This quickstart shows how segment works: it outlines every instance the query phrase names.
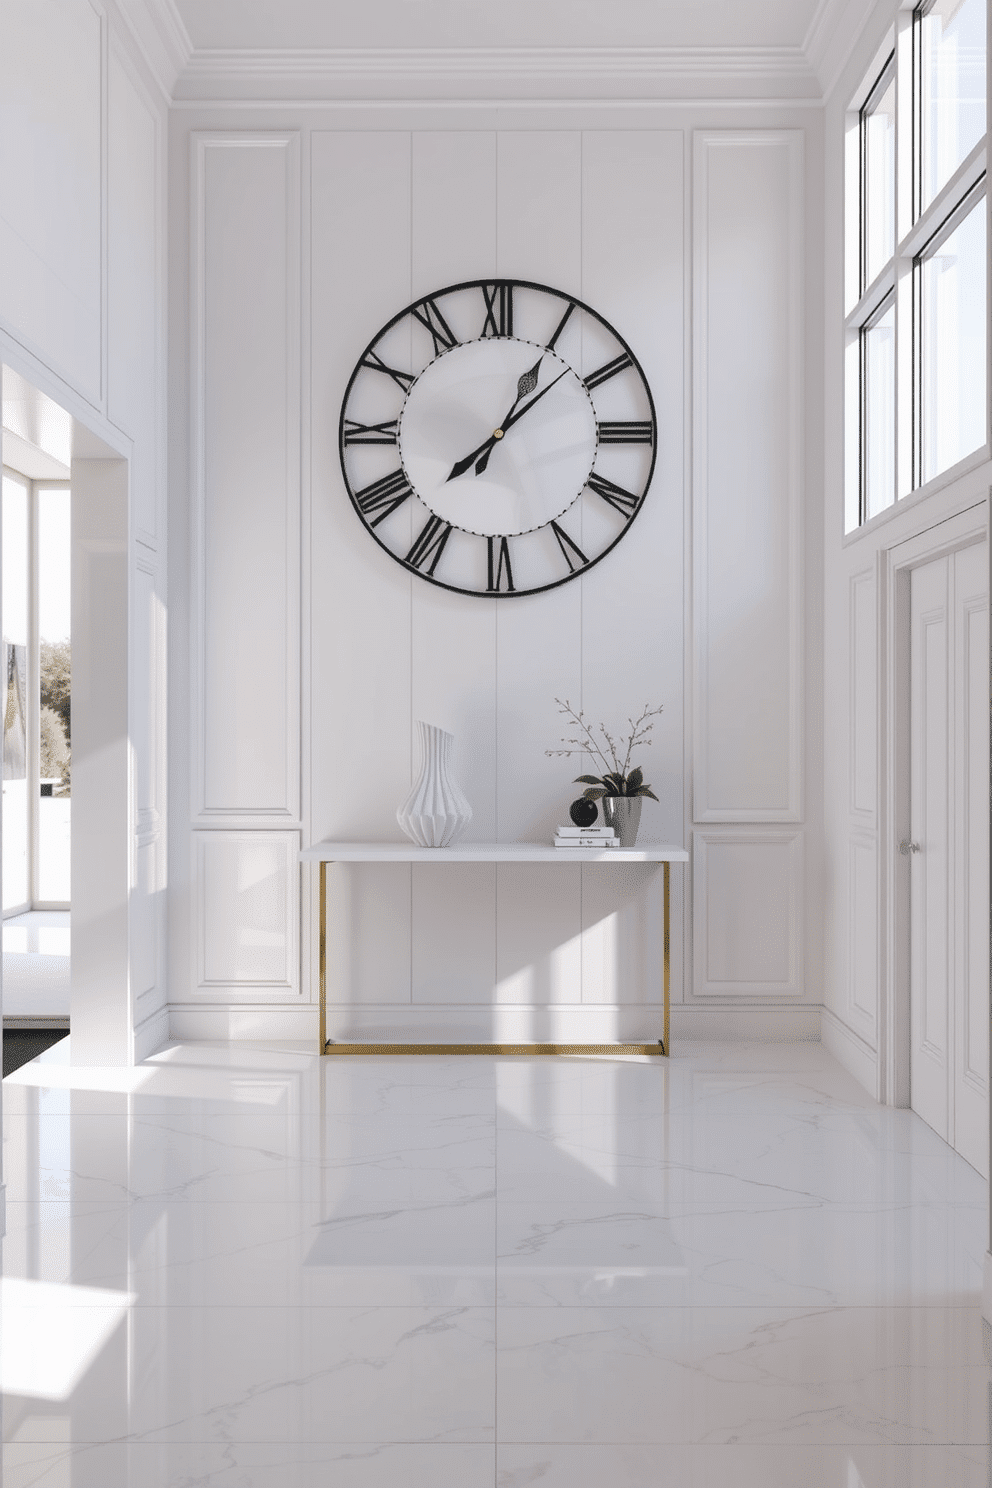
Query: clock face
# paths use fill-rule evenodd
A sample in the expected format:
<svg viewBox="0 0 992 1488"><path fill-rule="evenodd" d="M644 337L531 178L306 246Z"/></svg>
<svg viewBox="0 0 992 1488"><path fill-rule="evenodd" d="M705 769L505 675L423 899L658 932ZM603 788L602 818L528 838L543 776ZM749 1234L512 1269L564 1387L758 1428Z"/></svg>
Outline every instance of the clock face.
<svg viewBox="0 0 992 1488"><path fill-rule="evenodd" d="M656 425L652 396L633 352L601 316L562 292L520 280L474 281L440 290L405 309L384 327L362 355L348 384L340 420L341 469L355 510L377 542L407 569L440 586L466 593L503 598L552 588L586 571L618 542L640 509L650 483L656 451Z"/></svg>

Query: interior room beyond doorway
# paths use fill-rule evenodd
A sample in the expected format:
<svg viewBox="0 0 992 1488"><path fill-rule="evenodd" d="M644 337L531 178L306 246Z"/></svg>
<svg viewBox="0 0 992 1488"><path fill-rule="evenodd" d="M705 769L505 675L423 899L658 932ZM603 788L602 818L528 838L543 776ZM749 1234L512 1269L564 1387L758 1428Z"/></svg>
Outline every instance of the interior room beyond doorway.
<svg viewBox="0 0 992 1488"><path fill-rule="evenodd" d="M2 623L5 672L3 740L3 890L4 1018L6 1027L68 1027L70 1004L71 801L71 520L70 466L5 430L2 499Z"/></svg>

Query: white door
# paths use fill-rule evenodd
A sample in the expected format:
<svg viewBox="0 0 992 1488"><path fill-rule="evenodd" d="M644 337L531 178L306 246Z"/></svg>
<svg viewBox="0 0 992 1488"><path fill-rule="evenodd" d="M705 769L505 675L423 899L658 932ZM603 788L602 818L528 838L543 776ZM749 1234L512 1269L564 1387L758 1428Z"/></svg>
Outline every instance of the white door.
<svg viewBox="0 0 992 1488"><path fill-rule="evenodd" d="M910 1094L912 1108L986 1177L989 1170L988 1059L989 1001L989 651L987 553L984 541L923 565L911 572L910 783L910 973L911 1025Z"/></svg>

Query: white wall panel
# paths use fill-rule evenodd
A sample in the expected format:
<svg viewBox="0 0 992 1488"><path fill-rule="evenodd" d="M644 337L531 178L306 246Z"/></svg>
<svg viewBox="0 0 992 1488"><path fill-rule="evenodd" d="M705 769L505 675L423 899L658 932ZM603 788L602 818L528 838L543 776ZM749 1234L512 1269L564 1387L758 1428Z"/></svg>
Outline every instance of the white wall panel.
<svg viewBox="0 0 992 1488"><path fill-rule="evenodd" d="M698 132L694 141L694 659L695 679L694 816L697 821L797 820L801 813L802 706L801 671L803 629L801 591L803 140L798 130Z"/></svg>
<svg viewBox="0 0 992 1488"><path fill-rule="evenodd" d="M311 718L312 826L314 838L395 839L398 830L395 813L411 786L411 577L373 543L352 509L343 483L338 452L338 418L348 378L369 340L410 298L410 136L406 132L315 132L311 144L311 452L311 547L308 556L312 637Z"/></svg>
<svg viewBox="0 0 992 1488"><path fill-rule="evenodd" d="M878 639L877 590L874 569L852 575L849 582L850 660L851 811L874 820L877 808L877 721L878 699L877 656Z"/></svg>
<svg viewBox="0 0 992 1488"><path fill-rule="evenodd" d="M658 454L651 488L633 527L609 556L582 579L582 702L592 723L603 721L619 736L645 703L665 705L652 733L653 743L637 756L660 804L644 799L641 831L646 840L683 840L684 501L683 497L684 383L684 149L682 131L639 131L588 131L583 134L583 298L615 326L641 362L655 401L658 420ZM608 1001L612 990L629 996L632 981L604 962L603 937L611 915L629 916L627 887L612 873L587 883L583 900L583 1001ZM680 873L674 873L673 924L680 921ZM660 917L660 874L648 888ZM677 936L676 988L681 982L681 936ZM590 766L567 760L571 776ZM654 985L656 971L649 966L644 975Z"/></svg>
<svg viewBox="0 0 992 1488"><path fill-rule="evenodd" d="M270 830L260 831L202 831L192 833L195 858L193 880L196 887L194 947L194 986L199 993L214 993L218 1001L233 992L240 1001L254 996L269 1000L298 992L298 832Z"/></svg>
<svg viewBox="0 0 992 1488"><path fill-rule="evenodd" d="M411 996L411 900L409 867L395 864L359 865L338 864L328 867L327 943L327 1003L353 1007L381 1004L409 1003Z"/></svg>
<svg viewBox="0 0 992 1488"><path fill-rule="evenodd" d="M159 886L159 857L162 850L158 840L152 840L135 846L135 868L130 903L130 970L132 995L135 1001L135 1024L161 1003L159 976L161 908ZM142 1005L143 998L147 1006Z"/></svg>
<svg viewBox="0 0 992 1488"><path fill-rule="evenodd" d="M161 305L159 251L160 149L158 120L114 43L110 50L108 85L108 340L107 417L135 441L130 467L132 530L141 541L154 546L159 538L158 504L161 456L160 429L162 369Z"/></svg>
<svg viewBox="0 0 992 1488"><path fill-rule="evenodd" d="M103 205L102 175L103 43L101 18L89 0L50 0L45 3L5 3L0 20L0 321L95 405L102 400L102 271Z"/></svg>
<svg viewBox="0 0 992 1488"><path fill-rule="evenodd" d="M801 833L771 829L742 830L705 828L695 831L693 860L695 992L697 996L801 996L803 882L803 843Z"/></svg>
<svg viewBox="0 0 992 1488"><path fill-rule="evenodd" d="M849 1018L853 1026L864 1035L873 1036L876 1028L879 988L878 930L878 849L875 837L864 832L852 835L850 843L848 874L849 916Z"/></svg>
<svg viewBox="0 0 992 1488"><path fill-rule="evenodd" d="M203 819L234 816L296 818L299 813L300 188L299 143L296 134L261 133L196 136L193 186L194 534L196 575L193 638L194 699L193 746L194 809Z"/></svg>
<svg viewBox="0 0 992 1488"><path fill-rule="evenodd" d="M157 572L154 566L139 559L132 573L131 608L132 659L131 672L130 729L134 758L135 829L140 834L156 831L164 825L162 796L164 781L162 696L165 655L164 612L157 591Z"/></svg>
<svg viewBox="0 0 992 1488"><path fill-rule="evenodd" d="M582 1000L584 1004L657 1005L663 998L663 871L640 865L608 867L589 865L582 867ZM644 1037L662 1037L659 1025L652 1032L646 1029Z"/></svg>
<svg viewBox="0 0 992 1488"><path fill-rule="evenodd" d="M411 997L414 1005L455 1004L492 1004L496 973L496 864L436 865L414 868L411 925Z"/></svg>

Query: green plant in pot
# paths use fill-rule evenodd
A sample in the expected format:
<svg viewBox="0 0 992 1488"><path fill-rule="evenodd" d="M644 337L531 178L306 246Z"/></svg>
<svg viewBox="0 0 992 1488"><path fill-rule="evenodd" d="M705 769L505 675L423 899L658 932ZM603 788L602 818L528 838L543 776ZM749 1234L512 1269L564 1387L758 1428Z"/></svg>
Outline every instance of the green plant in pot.
<svg viewBox="0 0 992 1488"><path fill-rule="evenodd" d="M577 754L590 756L604 767L602 775L583 774L575 779L587 787L583 794L587 799L600 803L606 823L614 827L622 847L634 847L640 820L642 797L658 799L649 785L645 784L641 766L631 767L631 756L637 748L650 746L655 717L662 712L662 705L652 708L646 704L637 719L628 718L629 734L616 740L602 722L597 726L600 739L586 720L583 710L574 710L569 701L555 698L559 711L577 732L577 737L561 738L562 748L545 751L549 757L569 757Z"/></svg>

